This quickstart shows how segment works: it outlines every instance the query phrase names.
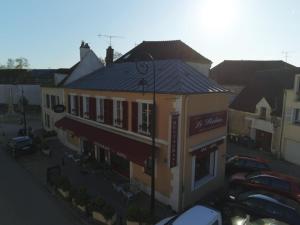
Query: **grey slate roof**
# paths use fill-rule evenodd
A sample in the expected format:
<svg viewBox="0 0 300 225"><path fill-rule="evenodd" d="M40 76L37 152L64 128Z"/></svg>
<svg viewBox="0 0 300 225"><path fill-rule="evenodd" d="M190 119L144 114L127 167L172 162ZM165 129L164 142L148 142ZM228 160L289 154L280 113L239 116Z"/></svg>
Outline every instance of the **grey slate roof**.
<svg viewBox="0 0 300 225"><path fill-rule="evenodd" d="M95 90L112 91L143 92L143 85L139 84L144 77L144 92L152 92L153 88L153 84L152 61L146 62L149 66L147 74L143 75L137 71L137 64L132 62L112 64L111 66L102 68L86 76L67 85L66 88L77 89L84 89ZM154 61L156 69L156 93L188 94L220 92L227 92L227 90L205 76L189 65L180 60L158 60Z"/></svg>

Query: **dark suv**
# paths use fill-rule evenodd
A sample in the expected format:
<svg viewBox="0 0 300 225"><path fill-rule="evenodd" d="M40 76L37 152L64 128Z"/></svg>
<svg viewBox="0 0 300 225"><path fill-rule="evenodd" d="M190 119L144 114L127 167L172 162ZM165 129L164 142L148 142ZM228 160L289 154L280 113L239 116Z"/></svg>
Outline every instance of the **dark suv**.
<svg viewBox="0 0 300 225"><path fill-rule="evenodd" d="M11 139L8 143L8 151L14 156L12 157L16 157L20 155L29 154L35 152L35 147L31 138L27 136L23 136L19 137L16 137Z"/></svg>

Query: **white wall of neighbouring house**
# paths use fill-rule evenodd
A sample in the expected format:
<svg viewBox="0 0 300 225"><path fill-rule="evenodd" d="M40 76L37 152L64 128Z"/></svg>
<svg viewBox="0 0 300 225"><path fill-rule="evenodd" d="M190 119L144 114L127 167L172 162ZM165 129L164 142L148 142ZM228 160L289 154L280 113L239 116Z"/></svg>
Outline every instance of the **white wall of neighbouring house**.
<svg viewBox="0 0 300 225"><path fill-rule="evenodd" d="M70 83L81 78L86 75L93 72L94 71L103 67L104 66L100 61L96 54L91 50L89 50L89 51L80 62L76 67L75 69L68 78L64 84L66 84L65 85Z"/></svg>
<svg viewBox="0 0 300 225"><path fill-rule="evenodd" d="M209 72L210 70L211 64L206 64L191 62L187 62L187 63L199 72L208 77L209 76Z"/></svg>
<svg viewBox="0 0 300 225"><path fill-rule="evenodd" d="M16 85L6 84L0 84L0 104L8 104L8 101L9 103L11 97L9 96L12 96L12 100L14 104L17 104L22 94L22 87L23 89L25 98L28 100L29 105L41 105L41 89L40 85L34 85L20 84Z"/></svg>

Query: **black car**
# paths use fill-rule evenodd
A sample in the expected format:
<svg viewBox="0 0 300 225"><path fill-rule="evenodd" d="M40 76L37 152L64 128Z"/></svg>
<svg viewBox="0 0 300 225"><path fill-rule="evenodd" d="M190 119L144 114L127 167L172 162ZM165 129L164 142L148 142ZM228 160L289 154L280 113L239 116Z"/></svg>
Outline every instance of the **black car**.
<svg viewBox="0 0 300 225"><path fill-rule="evenodd" d="M263 218L273 218L280 221L285 222L291 225L299 225L300 217L300 204L294 201L278 195L265 192L245 192L237 195L230 195L228 200L223 208L223 213L225 218L230 218L234 215L239 215L241 216L250 215L252 220Z"/></svg>
<svg viewBox="0 0 300 225"><path fill-rule="evenodd" d="M18 155L30 154L34 152L35 152L36 149L32 139L30 137L26 136L19 136L21 137L16 137L11 139L8 143L8 151L15 157L20 156Z"/></svg>
<svg viewBox="0 0 300 225"><path fill-rule="evenodd" d="M256 158L247 156L239 156L235 155L237 156L233 156L227 159L226 166L226 175L229 176L235 173L243 172L247 172L266 171L270 170L270 168L266 161L260 158Z"/></svg>

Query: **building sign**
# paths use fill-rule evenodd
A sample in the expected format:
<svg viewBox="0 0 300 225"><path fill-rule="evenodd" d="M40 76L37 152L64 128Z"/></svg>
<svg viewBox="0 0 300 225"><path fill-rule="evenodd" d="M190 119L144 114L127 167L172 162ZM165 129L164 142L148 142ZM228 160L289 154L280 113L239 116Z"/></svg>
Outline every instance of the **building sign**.
<svg viewBox="0 0 300 225"><path fill-rule="evenodd" d="M189 122L189 136L195 135L196 134L213 129L224 126L226 125L227 117L227 111L220 111L222 112L217 112L199 115L194 116L190 117Z"/></svg>
<svg viewBox="0 0 300 225"><path fill-rule="evenodd" d="M65 106L63 105L55 105L53 109L55 113L63 113L65 110Z"/></svg>
<svg viewBox="0 0 300 225"><path fill-rule="evenodd" d="M201 156L209 154L209 153L217 150L219 145L223 144L224 143L224 139L222 139L220 140L215 142L204 146L197 149L192 152L192 154L198 156L198 157Z"/></svg>
<svg viewBox="0 0 300 225"><path fill-rule="evenodd" d="M177 166L177 152L178 134L178 121L179 115L177 114L173 114L171 120L171 138L170 155L170 168Z"/></svg>

